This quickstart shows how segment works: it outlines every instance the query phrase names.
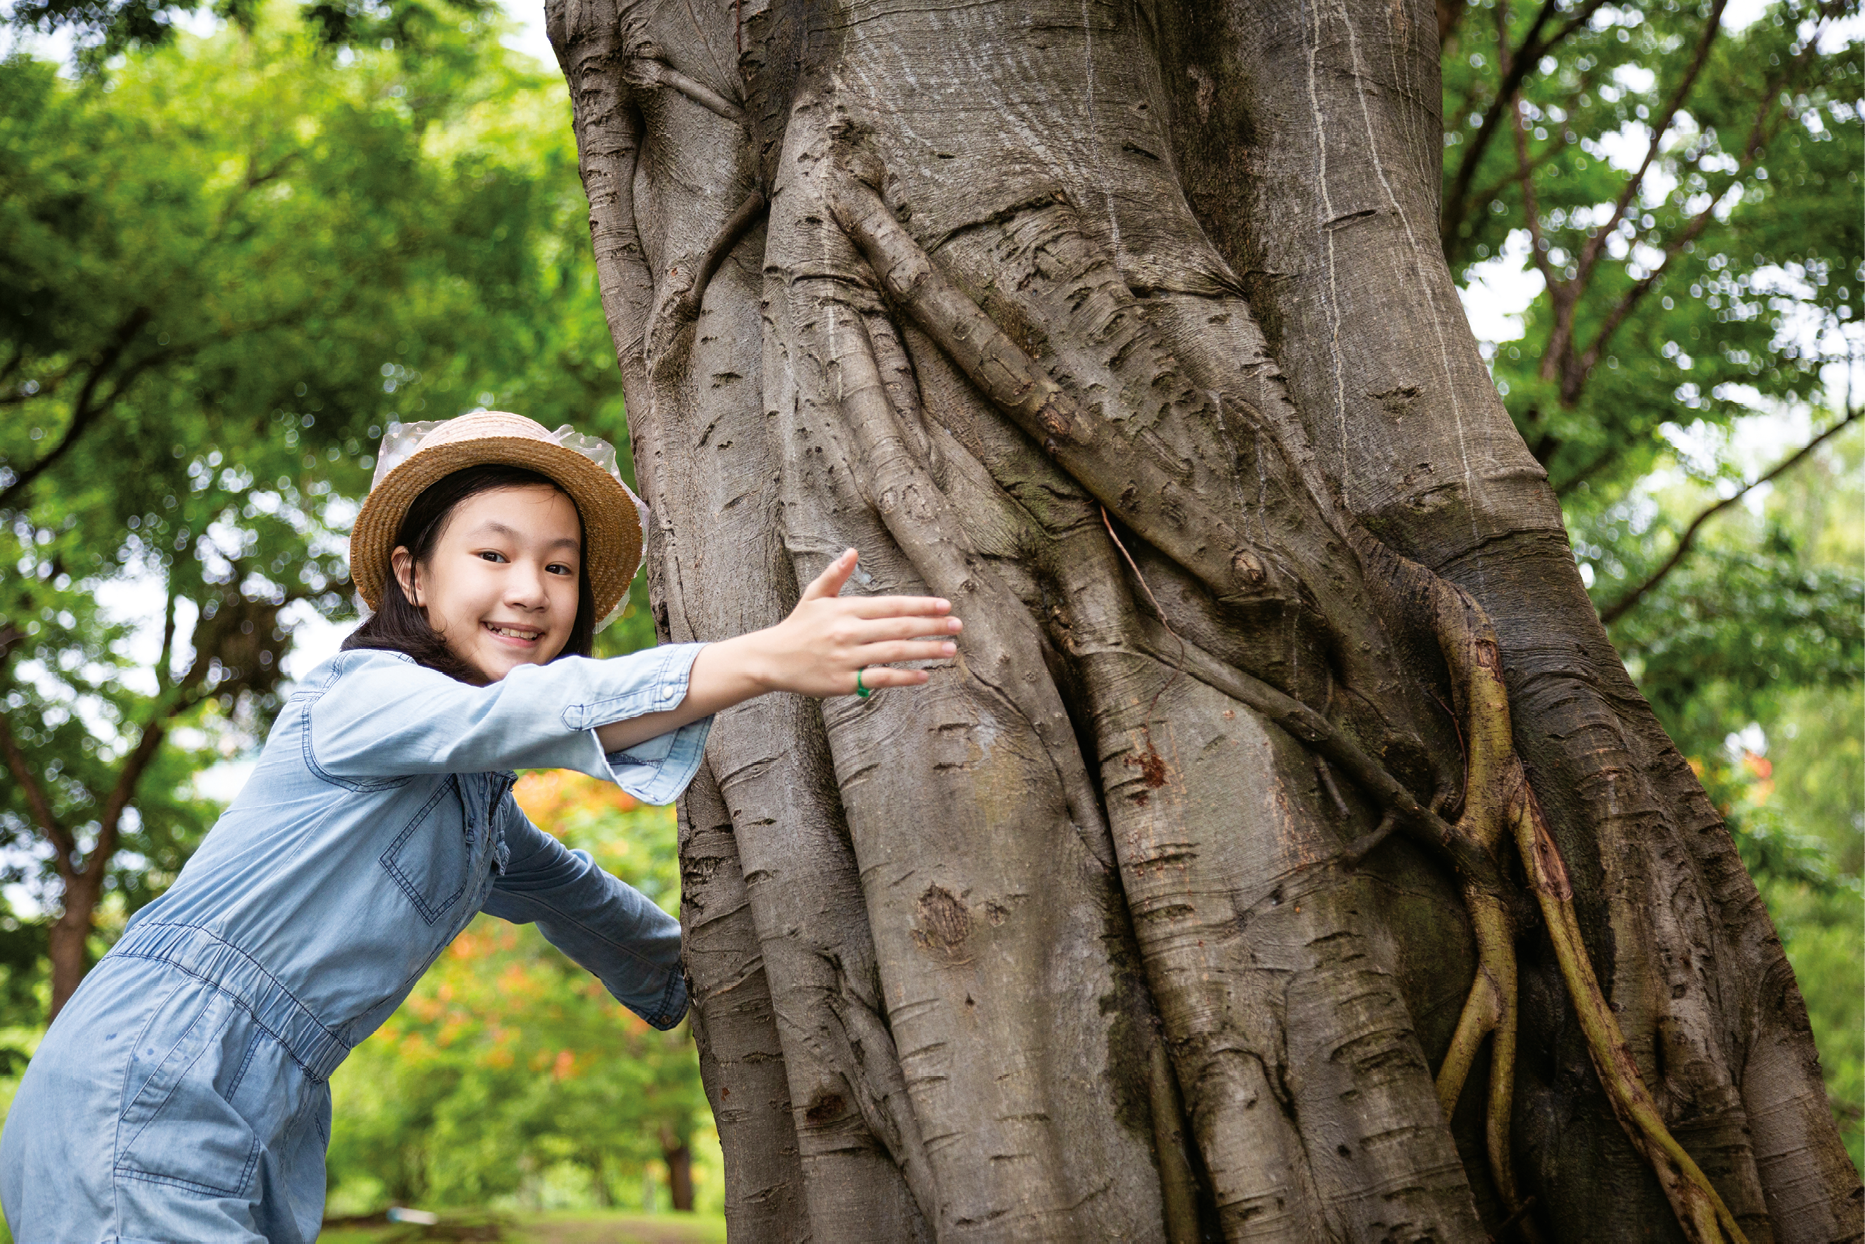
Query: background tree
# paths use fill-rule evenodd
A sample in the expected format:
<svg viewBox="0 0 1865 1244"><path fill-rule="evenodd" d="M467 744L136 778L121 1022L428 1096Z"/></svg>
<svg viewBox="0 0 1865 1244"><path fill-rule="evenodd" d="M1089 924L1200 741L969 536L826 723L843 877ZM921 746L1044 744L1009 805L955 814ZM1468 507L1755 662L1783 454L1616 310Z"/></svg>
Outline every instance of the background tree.
<svg viewBox="0 0 1865 1244"><path fill-rule="evenodd" d="M17 55L0 64L0 406L0 540L10 572L0 582L0 740L9 778L0 789L0 842L11 848L10 871L46 912L53 1014L89 966L99 905L117 895L116 920L162 890L215 810L190 792L191 773L264 732L299 610L341 619L350 609L342 533L369 476L371 443L394 418L442 417L501 399L546 420L618 418L586 265L575 252L566 144L534 146L555 94L538 77L514 70L473 22L440 31L416 59L379 51L335 55L306 29L278 22L173 45L100 77L68 82L50 65Z"/></svg>
<svg viewBox="0 0 1865 1244"><path fill-rule="evenodd" d="M673 638L729 633L775 619L832 549L861 545L872 589L949 594L969 623L965 656L921 694L823 706L769 700L723 715L684 814L683 884L703 1062L728 1161L728 1213L751 1238L1479 1236L1508 1228L1586 1237L1837 1239L1855 1230L1859 1185L1834 1132L1793 978L1720 817L1627 678L1584 591L1546 475L1508 418L1463 319L1434 222L1441 218L1438 15L1412 6L1027 6L722 5L687 12L567 0L547 10L573 99L594 243L655 533L656 610ZM1547 385L1584 381L1602 338L1572 312ZM1780 40L1804 62L1820 32L1795 23Z"/></svg>
<svg viewBox="0 0 1865 1244"><path fill-rule="evenodd" d="M1725 3L1609 8L1595 3L1514 11L1503 1L1440 12L1446 80L1445 188L1441 223L1447 257L1466 278L1517 242L1543 287L1524 318L1522 337L1495 347L1494 370L1508 409L1571 519L1589 531L1673 448L1671 437L1683 425L1714 430L1758 409L1819 409L1810 444L1782 448L1766 468L1728 487L1684 523L1669 546L1640 531L1642 547L1589 568L1605 622L1614 624L1683 561L1706 521L1794 464L1857 417L1847 373L1856 362L1862 144L1858 113L1860 50L1839 25L1857 6L1780 4L1733 31Z"/></svg>

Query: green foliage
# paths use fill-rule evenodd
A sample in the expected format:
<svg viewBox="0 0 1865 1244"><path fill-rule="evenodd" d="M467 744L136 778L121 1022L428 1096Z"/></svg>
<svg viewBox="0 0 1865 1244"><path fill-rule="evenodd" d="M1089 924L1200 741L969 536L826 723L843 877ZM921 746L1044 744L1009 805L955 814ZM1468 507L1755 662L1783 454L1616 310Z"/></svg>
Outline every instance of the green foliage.
<svg viewBox="0 0 1865 1244"><path fill-rule="evenodd" d="M298 25L277 15L204 41L185 37L76 83L25 57L0 67L0 515L9 573L0 584L1 716L60 824L90 851L101 809L149 728L163 739L137 770L98 925L100 950L130 912L165 889L217 810L194 792L195 774L256 742L274 709L295 619L351 616L342 533L369 478L371 444L392 420L443 417L489 404L626 441L612 353L595 283L562 83L511 64L485 28L430 30L419 57L370 51L334 58ZM717 1194L717 1159L688 1032L654 1033L536 935L485 919L464 934L403 1010L340 1072L332 1170L338 1205L641 1202L642 1170L666 1160L662 1139L697 1151L700 1195ZM661 902L678 901L670 814L620 809L613 791L555 800L548 821ZM0 781L0 875L55 911L61 891L30 790L10 777ZM36 1025L46 998L43 919L0 914L0 1024ZM654 642L640 584L627 615L602 638L609 653Z"/></svg>
<svg viewBox="0 0 1865 1244"><path fill-rule="evenodd" d="M1465 13L1445 57L1446 250L1462 280L1502 253L1510 232L1529 237L1531 261L1549 286L1527 311L1519 339L1498 343L1493 368L1509 411L1570 510L1607 506L1669 453L1665 425L1725 424L1762 406L1820 400L1822 365L1846 356L1842 330L1856 320L1861 276L1861 45L1834 35L1834 22L1857 7L1780 0L1740 31L1721 24L1722 6L1698 1L1571 7L1538 27L1541 55L1521 82L1519 114L1499 102L1499 22L1512 58L1524 48L1541 7L1480 0ZM1465 168L1491 110L1500 116L1473 166ZM1650 156L1641 179L1627 172Z"/></svg>
<svg viewBox="0 0 1865 1244"><path fill-rule="evenodd" d="M1728 732L1752 721L1777 721L1787 698L1808 689L1840 690L1852 684L1865 660L1865 584L1851 568L1811 565L1793 534L1776 523L1766 523L1755 544L1725 539L1707 548L1662 583L1612 634L1674 740L1687 754L1702 755L1719 748Z"/></svg>
<svg viewBox="0 0 1865 1244"><path fill-rule="evenodd" d="M249 32L259 24L266 6L259 0L18 0L2 21L17 28L45 32L63 29L73 36L78 65L91 73L103 68L112 57L130 50L160 48L176 38L178 19L207 10ZM305 0L300 11L306 28L328 48L380 47L425 52L445 42L444 32L458 21L465 27L497 10L490 0L441 0L439 4L415 0Z"/></svg>
<svg viewBox="0 0 1865 1244"><path fill-rule="evenodd" d="M1781 805L1794 808L1800 821L1815 830L1826 865L1839 876L1859 877L1865 870L1865 811L1859 795L1865 788L1865 734L1859 727L1865 720L1865 690L1855 677L1847 687L1804 691L1786 698L1772 720L1771 775Z"/></svg>

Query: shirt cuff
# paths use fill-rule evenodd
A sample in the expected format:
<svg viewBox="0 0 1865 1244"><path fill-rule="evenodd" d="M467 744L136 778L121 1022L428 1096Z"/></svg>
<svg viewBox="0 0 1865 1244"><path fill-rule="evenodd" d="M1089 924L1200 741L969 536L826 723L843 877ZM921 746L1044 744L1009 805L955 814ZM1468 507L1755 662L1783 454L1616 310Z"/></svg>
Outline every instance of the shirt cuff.
<svg viewBox="0 0 1865 1244"><path fill-rule="evenodd" d="M693 663L704 644L664 645L654 650L656 665L639 687L625 694L573 705L565 711L566 723L583 727L602 760L597 776L605 775L623 790L645 803L657 805L672 803L691 782L700 765L713 717L709 716L612 753L603 753L596 727L612 722L677 708L686 698Z"/></svg>
<svg viewBox="0 0 1865 1244"><path fill-rule="evenodd" d="M686 789L698 771L713 719L710 715L621 751L605 754L604 759L611 780L622 789L644 803L658 805L671 803ZM589 732L593 740L596 736L593 727Z"/></svg>

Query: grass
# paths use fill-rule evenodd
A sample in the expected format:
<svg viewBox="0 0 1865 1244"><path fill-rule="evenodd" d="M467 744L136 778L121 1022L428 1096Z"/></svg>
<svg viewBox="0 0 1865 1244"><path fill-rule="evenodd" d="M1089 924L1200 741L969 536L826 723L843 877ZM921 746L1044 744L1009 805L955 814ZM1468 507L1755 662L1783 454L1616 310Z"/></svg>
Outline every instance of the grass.
<svg viewBox="0 0 1865 1244"><path fill-rule="evenodd" d="M474 1230L489 1221L484 1215L447 1216L438 1227L428 1228L400 1225L331 1227L319 1236L320 1244L415 1244L424 1240L496 1239L506 1244L724 1244L726 1237L723 1217L709 1215L670 1213L647 1215L633 1213L554 1212L520 1217L502 1216L493 1220L501 1228L496 1236Z"/></svg>

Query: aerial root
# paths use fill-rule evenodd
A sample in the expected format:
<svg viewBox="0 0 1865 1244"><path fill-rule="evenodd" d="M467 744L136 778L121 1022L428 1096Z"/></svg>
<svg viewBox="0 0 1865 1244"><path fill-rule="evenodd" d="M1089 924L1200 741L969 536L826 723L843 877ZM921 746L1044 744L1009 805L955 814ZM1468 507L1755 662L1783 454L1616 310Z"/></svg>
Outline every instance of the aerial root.
<svg viewBox="0 0 1865 1244"><path fill-rule="evenodd" d="M1083 487L1137 533L1211 587L1220 601L1231 603L1290 593L1296 585L1282 582L1274 560L1248 542L1181 481L1175 468L1161 462L1155 450L1124 437L1106 420L1082 408L932 260L894 216L875 190L846 170L836 170L824 184L829 210L871 265L888 297L901 307L1000 411L1034 440Z"/></svg>
<svg viewBox="0 0 1865 1244"><path fill-rule="evenodd" d="M711 280L726 257L764 215L768 205L764 195L755 188L723 223L701 258L690 284L670 309L671 314L686 323L697 318L703 297Z"/></svg>
<svg viewBox="0 0 1865 1244"><path fill-rule="evenodd" d="M1466 884L1465 899L1477 943L1477 972L1448 1052L1437 1076L1437 1093L1446 1118L1451 1118L1483 1039L1493 1036L1488 1099L1485 1115L1485 1141L1490 1170L1502 1202L1512 1214L1522 1207L1515 1185L1510 1146L1510 1134L1518 1010L1517 967L1508 910L1496 897Z"/></svg>
<svg viewBox="0 0 1865 1244"><path fill-rule="evenodd" d="M921 438L911 433L896 410L866 323L861 290L826 278L816 296L842 305L847 313L825 320L822 356L837 373L840 418L860 459L856 486L924 582L972 619L968 626L972 651L1014 654L1015 669L1043 670L1040 633L1014 593L979 558L950 502L913 451ZM1117 857L1095 788L1054 681L995 678L982 664L969 664L962 651L959 660L977 683L1000 697L1029 723L1057 767L1057 777L1078 837L1100 866L1110 872L1118 869Z"/></svg>
<svg viewBox="0 0 1865 1244"><path fill-rule="evenodd" d="M1432 576L1427 587L1439 643L1450 671L1467 747L1465 803L1454 832L1473 848L1493 853L1511 836L1550 935L1566 988L1578 1015L1591 1058L1622 1128L1657 1176L1691 1244L1747 1244L1746 1238L1704 1173L1671 1135L1637 1068L1594 971L1581 936L1568 874L1513 744L1509 705L1494 632L1479 605L1459 589ZM1519 990L1512 928L1503 896L1467 880L1464 894L1478 948L1477 972L1436 1086L1447 1119L1459 1099L1476 1052L1485 1036L1493 1036L1490 1091L1484 1119L1489 1162L1502 1200L1513 1218L1525 1208L1516 1193L1509 1146ZM1405 562L1399 572L1408 579L1427 572ZM1524 1216L1517 1227L1526 1235L1533 1231Z"/></svg>
<svg viewBox="0 0 1865 1244"><path fill-rule="evenodd" d="M1658 1106L1646 1088L1585 949L1564 864L1531 788L1523 781L1513 820L1517 844L1549 931L1568 992L1576 1008L1592 1060L1623 1129L1656 1174L1688 1239L1694 1244L1748 1244L1743 1231L1703 1171L1668 1131Z"/></svg>
<svg viewBox="0 0 1865 1244"><path fill-rule="evenodd" d="M669 272L648 329L646 352L650 373L658 381L680 364L686 351L674 348L698 317L707 288L727 257L766 214L769 204L762 193L755 190L727 217L696 264L684 274L677 269Z"/></svg>

